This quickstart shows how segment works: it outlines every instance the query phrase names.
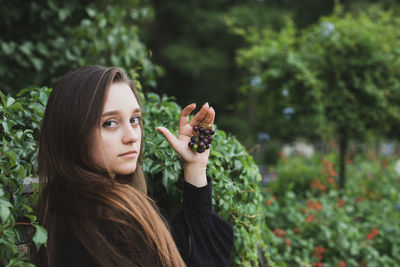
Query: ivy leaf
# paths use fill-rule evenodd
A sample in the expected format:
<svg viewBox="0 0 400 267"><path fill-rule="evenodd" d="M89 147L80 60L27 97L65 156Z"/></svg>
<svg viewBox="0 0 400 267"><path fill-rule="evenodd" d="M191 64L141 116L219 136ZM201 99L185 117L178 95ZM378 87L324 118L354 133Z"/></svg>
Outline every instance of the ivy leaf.
<svg viewBox="0 0 400 267"><path fill-rule="evenodd" d="M41 245L47 246L47 242L46 244L47 238L47 230L41 226L37 225L35 225L36 231L33 237L33 241L35 244L38 251Z"/></svg>

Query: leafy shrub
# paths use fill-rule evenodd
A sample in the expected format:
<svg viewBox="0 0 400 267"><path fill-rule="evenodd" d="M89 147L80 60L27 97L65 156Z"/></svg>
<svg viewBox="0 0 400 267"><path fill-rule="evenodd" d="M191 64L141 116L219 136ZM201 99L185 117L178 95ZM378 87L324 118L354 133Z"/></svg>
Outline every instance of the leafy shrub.
<svg viewBox="0 0 400 267"><path fill-rule="evenodd" d="M335 188L335 180L338 174L332 162L336 162L336 154L330 154L323 157L317 154L311 157L302 156L292 157L288 158L284 156L280 157L276 166L271 167L271 172L274 179L272 183L267 188L268 193L278 197L282 196L283 197L289 192L293 192L299 197L306 197L307 192L319 193L323 193Z"/></svg>
<svg viewBox="0 0 400 267"><path fill-rule="evenodd" d="M23 182L25 177L33 177L37 172L37 165L36 161L37 153L37 146L36 142L41 120L47 100L49 90L45 87L40 90L35 88L23 90L19 93L17 99L10 96L6 96L0 92L0 114L1 132L0 155L0 250L0 266L31 266L23 255L20 257L17 245L28 242L28 236L35 232L33 239L37 247L46 242L46 232L41 226L37 225L37 221L32 206L37 200L37 193L32 191L26 192Z"/></svg>
<svg viewBox="0 0 400 267"><path fill-rule="evenodd" d="M319 262L325 266L395 266L400 260L400 242L397 237L400 233L398 222L400 215L399 204L400 183L393 167L394 159L378 158L373 160L364 157L355 159L349 166L349 184L347 189L342 191L336 190L336 180L329 189L313 188L310 183L309 189L301 194L288 190L274 198L269 194L265 194L265 222L268 228L263 237L267 244L267 249L275 262L283 266L318 266ZM319 160L315 160L307 166L317 173L328 165L326 158L320 155ZM305 159L289 158L282 164L290 166ZM292 180L296 181L305 178L293 172ZM322 171L320 181L326 181L328 176L323 176ZM277 173L277 182L281 179ZM284 167L278 166L277 170ZM270 189L270 184L265 190Z"/></svg>
<svg viewBox="0 0 400 267"><path fill-rule="evenodd" d="M211 151L207 172L213 182L213 202L215 211L234 226L235 249L232 261L235 266L258 266L258 252L257 245L263 246L261 239L262 225L262 197L258 185L261 178L257 167L242 145L233 137L217 129ZM181 109L178 105L165 96L161 97L155 94L147 94L142 106L144 118L145 132L145 151L143 168L151 182L152 190L158 192L154 195L156 199L168 200L167 208L172 214L179 205L182 195L178 174L183 172L183 164L179 161L179 157L170 147L164 137L155 130L156 126L162 125L168 128L177 135L177 123ZM163 201L158 201L161 205Z"/></svg>
<svg viewBox="0 0 400 267"><path fill-rule="evenodd" d="M0 209L1 220L0 231L13 233L0 237L0 250L2 258L6 260L2 263L12 265L17 261L26 264L26 256L18 256L18 251L15 244L19 242L28 242L21 237L22 231L17 222L36 227L36 232L34 240L37 245L46 243L44 229L38 226L32 208L37 200L37 191L31 192L28 197L24 197L23 179L27 176L34 177L37 173L36 159L37 155L37 143L41 119L50 89L45 88L39 89L33 88L24 90L16 98L2 96L1 122L4 129L2 136L3 141L0 159L1 166ZM236 266L258 266L258 246L264 246L261 239L262 229L262 197L258 184L261 178L257 167L242 145L233 137L217 129L211 152L207 173L212 179L214 189L213 202L215 211L229 221L234 227L235 248L232 263ZM142 96L142 104L145 136L144 141L145 152L143 166L144 171L150 182L150 193L160 205L167 217L179 209L182 196L181 180L180 175L183 171L183 166L179 158L161 134L154 130L156 126L163 125L175 132L181 109L171 98L150 93Z"/></svg>

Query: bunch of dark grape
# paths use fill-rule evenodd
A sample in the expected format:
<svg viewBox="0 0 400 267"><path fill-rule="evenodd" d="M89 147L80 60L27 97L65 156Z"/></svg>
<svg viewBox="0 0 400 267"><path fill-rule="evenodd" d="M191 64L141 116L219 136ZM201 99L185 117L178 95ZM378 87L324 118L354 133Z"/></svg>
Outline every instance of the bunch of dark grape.
<svg viewBox="0 0 400 267"><path fill-rule="evenodd" d="M210 144L211 144L213 140L213 136L215 133L215 131L212 124L205 125L203 124L199 124L201 125L193 126L193 130L195 134L195 135L191 137L191 141L187 144L194 152L203 153L205 150L210 148Z"/></svg>

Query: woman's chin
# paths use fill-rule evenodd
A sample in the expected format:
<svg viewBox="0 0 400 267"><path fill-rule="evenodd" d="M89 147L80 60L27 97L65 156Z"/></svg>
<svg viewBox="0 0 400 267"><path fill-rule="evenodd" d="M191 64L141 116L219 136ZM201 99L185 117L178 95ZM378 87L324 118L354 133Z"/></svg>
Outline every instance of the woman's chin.
<svg viewBox="0 0 400 267"><path fill-rule="evenodd" d="M132 165L126 166L122 166L113 170L113 172L117 174L118 175L127 176L125 175L130 175L135 172L136 168L136 164Z"/></svg>

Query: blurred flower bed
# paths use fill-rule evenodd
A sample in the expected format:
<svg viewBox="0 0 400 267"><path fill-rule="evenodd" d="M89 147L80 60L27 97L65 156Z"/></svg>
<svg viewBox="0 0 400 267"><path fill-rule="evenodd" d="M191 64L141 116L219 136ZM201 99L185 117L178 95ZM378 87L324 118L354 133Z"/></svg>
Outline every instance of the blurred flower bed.
<svg viewBox="0 0 400 267"><path fill-rule="evenodd" d="M337 182L338 176L337 159L335 154L323 155L317 154L310 158L302 156L282 157L276 167L271 170L275 178L269 183L263 184L266 229L263 233L263 238L267 245L266 250L270 255L272 260L279 266L332 266L336 267L359 266L398 266L400 259L400 175L395 169L398 157L379 156L373 150L362 157L352 157L347 160L346 186L344 190L338 190Z"/></svg>

